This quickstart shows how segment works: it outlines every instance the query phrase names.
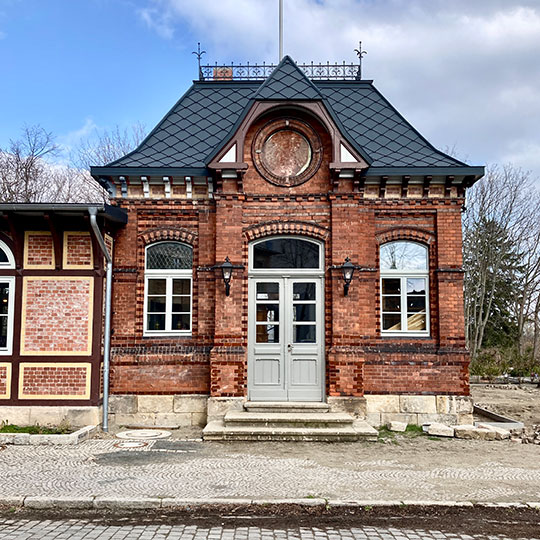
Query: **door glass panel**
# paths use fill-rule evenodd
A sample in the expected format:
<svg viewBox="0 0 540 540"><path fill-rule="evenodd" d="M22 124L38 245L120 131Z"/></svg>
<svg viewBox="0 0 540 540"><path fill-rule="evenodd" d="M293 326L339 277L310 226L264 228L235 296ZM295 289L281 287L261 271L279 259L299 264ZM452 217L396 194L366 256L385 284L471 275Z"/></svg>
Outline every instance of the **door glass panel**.
<svg viewBox="0 0 540 540"><path fill-rule="evenodd" d="M285 269L298 268L296 269L309 268L314 269L320 267L319 254L320 249L319 244L304 240L293 238L276 238L257 243L253 248L254 260L254 268L281 268Z"/></svg>
<svg viewBox="0 0 540 540"><path fill-rule="evenodd" d="M303 321L307 322L316 321L316 308L315 304L295 304L293 307L293 321Z"/></svg>
<svg viewBox="0 0 540 540"><path fill-rule="evenodd" d="M293 343L316 343L316 325L293 325Z"/></svg>
<svg viewBox="0 0 540 540"><path fill-rule="evenodd" d="M9 294L9 284L7 283L0 283L0 314L8 314L8 308L9 302L8 304Z"/></svg>
<svg viewBox="0 0 540 540"><path fill-rule="evenodd" d="M257 300L279 300L279 283L257 283Z"/></svg>
<svg viewBox="0 0 540 540"><path fill-rule="evenodd" d="M314 301L316 298L315 287L315 283L293 283L293 300L298 301Z"/></svg>
<svg viewBox="0 0 540 540"><path fill-rule="evenodd" d="M7 346L7 327L8 317L6 316L0 316L0 348L6 348Z"/></svg>
<svg viewBox="0 0 540 540"><path fill-rule="evenodd" d="M9 261L7 255L1 247L0 249L0 263L8 263Z"/></svg>
<svg viewBox="0 0 540 540"><path fill-rule="evenodd" d="M279 304L257 304L257 322L279 322Z"/></svg>
<svg viewBox="0 0 540 540"><path fill-rule="evenodd" d="M258 324L256 327L256 343L279 343L279 325L274 325Z"/></svg>

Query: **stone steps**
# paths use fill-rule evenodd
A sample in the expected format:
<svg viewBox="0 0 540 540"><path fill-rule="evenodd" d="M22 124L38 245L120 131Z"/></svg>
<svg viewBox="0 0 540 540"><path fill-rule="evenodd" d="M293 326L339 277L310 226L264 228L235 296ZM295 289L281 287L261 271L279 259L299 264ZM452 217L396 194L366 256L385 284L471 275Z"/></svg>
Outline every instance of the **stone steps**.
<svg viewBox="0 0 540 540"><path fill-rule="evenodd" d="M331 413L327 404L321 403L281 403L247 402L243 411L228 411L223 420L210 422L203 431L203 439L209 441L309 441L330 442L368 440L376 440L378 432L364 421L358 420L345 413Z"/></svg>

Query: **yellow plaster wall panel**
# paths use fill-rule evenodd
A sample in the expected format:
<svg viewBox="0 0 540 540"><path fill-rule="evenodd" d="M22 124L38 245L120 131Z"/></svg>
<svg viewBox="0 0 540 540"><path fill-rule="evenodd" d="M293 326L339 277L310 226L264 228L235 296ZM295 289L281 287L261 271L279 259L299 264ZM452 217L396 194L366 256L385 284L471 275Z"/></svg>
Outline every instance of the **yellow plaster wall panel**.
<svg viewBox="0 0 540 540"><path fill-rule="evenodd" d="M46 356L90 356L92 349L93 303L94 299L93 290L94 282L92 277L74 277L23 277L22 321L21 328L21 355Z"/></svg>
<svg viewBox="0 0 540 540"><path fill-rule="evenodd" d="M69 231L64 232L63 247L63 269L88 269L93 267L93 254L91 237L89 232Z"/></svg>
<svg viewBox="0 0 540 540"><path fill-rule="evenodd" d="M19 387L19 399L56 399L85 400L90 399L91 363L54 363L28 362L20 364Z"/></svg>
<svg viewBox="0 0 540 540"><path fill-rule="evenodd" d="M51 233L47 231L25 231L24 250L24 269L51 269L55 268L55 259L53 238Z"/></svg>
<svg viewBox="0 0 540 540"><path fill-rule="evenodd" d="M11 395L11 381L12 367L11 363L1 362L0 365L0 399L10 399Z"/></svg>

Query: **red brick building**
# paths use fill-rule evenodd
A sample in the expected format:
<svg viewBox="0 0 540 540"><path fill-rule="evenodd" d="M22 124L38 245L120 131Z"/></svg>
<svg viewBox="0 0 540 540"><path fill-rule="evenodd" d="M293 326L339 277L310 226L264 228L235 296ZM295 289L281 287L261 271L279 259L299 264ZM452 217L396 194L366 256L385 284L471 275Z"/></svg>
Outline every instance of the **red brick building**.
<svg viewBox="0 0 540 540"><path fill-rule="evenodd" d="M374 87L371 81L315 73L285 57L279 66L259 79L238 80L232 68L214 70L213 76L196 81L136 150L107 166L92 168L93 177L109 190L114 205L128 217L125 224L108 227L109 241L113 242L112 329L110 363L111 421L121 424L182 425L219 421L228 409L240 409L244 402L328 403L333 410L347 410L377 426L395 418L415 423L436 420L459 422L469 417L468 357L464 336L461 242L461 214L466 188L483 175L483 167L471 167L433 148ZM56 320L49 319L39 332L54 342L48 347L84 349L84 333L50 334ZM37 233L24 244L26 270L51 251L49 236ZM20 405L21 372L8 366L4 384L13 389L1 403ZM75 266L87 259L89 246L73 235L62 249ZM99 407L98 380L93 378L83 404ZM13 338L0 367L10 364L15 345L24 354L23 344ZM9 228L2 235L7 258L14 256ZM76 297L90 292L69 281ZM94 312L100 311L101 296L96 295ZM27 282L24 303L33 294ZM19 328L21 323L13 320L5 328ZM18 276L0 268L0 276ZM27 336L24 346L36 347Z"/></svg>

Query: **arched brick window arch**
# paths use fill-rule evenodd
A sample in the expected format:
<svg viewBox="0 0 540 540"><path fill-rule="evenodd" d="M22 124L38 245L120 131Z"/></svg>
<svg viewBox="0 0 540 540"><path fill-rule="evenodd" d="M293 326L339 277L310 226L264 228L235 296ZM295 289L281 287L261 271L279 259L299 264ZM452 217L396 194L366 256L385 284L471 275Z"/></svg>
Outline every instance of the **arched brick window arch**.
<svg viewBox="0 0 540 540"><path fill-rule="evenodd" d="M145 246L151 243L168 240L181 242L189 245L193 247L195 245L197 238L197 234L185 228L175 227L177 228L158 228L149 230L139 234L139 237Z"/></svg>
<svg viewBox="0 0 540 540"><path fill-rule="evenodd" d="M275 220L256 224L244 229L244 234L249 242L267 236L286 235L309 236L319 240L324 241L328 238L329 233L329 229L312 222L296 221L287 221Z"/></svg>

